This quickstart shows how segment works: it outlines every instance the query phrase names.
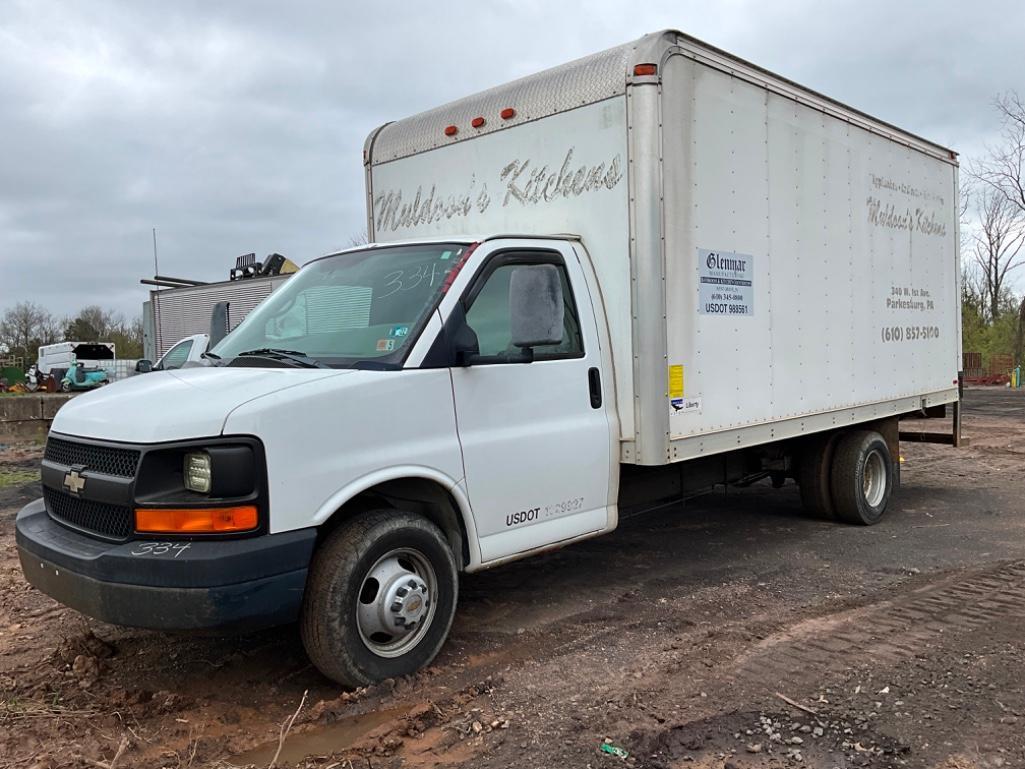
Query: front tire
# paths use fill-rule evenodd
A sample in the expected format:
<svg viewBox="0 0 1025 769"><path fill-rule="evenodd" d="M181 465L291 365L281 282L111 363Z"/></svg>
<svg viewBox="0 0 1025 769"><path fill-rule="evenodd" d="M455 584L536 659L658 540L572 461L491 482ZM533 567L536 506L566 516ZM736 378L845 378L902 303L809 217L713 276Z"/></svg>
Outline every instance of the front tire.
<svg viewBox="0 0 1025 769"><path fill-rule="evenodd" d="M420 516L393 510L376 510L345 522L328 536L315 553L305 592L301 620L302 641L312 662L327 677L345 686L358 687L388 678L411 674L430 663L444 644L455 613L458 588L457 566L447 539L438 527Z"/></svg>
<svg viewBox="0 0 1025 769"><path fill-rule="evenodd" d="M836 517L846 522L861 525L872 525L879 522L884 514L893 489L894 477L892 458L887 443L878 432L863 430L846 433L838 441L834 454L831 473L832 498Z"/></svg>

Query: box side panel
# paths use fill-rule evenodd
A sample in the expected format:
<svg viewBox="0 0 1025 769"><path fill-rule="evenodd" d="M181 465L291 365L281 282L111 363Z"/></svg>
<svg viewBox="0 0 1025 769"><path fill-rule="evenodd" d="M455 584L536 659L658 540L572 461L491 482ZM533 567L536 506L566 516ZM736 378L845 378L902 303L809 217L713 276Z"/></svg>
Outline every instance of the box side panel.
<svg viewBox="0 0 1025 769"><path fill-rule="evenodd" d="M666 406L672 439L703 435L949 390L957 373L956 167L847 123L780 94L680 56L671 57L663 68L668 350L671 377Z"/></svg>
<svg viewBox="0 0 1025 769"><path fill-rule="evenodd" d="M376 242L468 235L477 237L500 234L552 235L570 233L582 236L601 284L610 333L622 435L634 439L630 288L630 243L626 96L619 96L501 131L371 167L373 230Z"/></svg>

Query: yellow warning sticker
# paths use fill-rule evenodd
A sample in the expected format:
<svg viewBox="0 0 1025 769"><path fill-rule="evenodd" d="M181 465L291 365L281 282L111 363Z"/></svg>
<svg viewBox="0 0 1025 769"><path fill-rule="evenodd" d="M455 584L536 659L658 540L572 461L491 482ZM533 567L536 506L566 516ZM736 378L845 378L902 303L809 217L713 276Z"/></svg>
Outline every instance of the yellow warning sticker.
<svg viewBox="0 0 1025 769"><path fill-rule="evenodd" d="M668 392L670 399L675 399L684 397L684 365L670 365L668 371Z"/></svg>

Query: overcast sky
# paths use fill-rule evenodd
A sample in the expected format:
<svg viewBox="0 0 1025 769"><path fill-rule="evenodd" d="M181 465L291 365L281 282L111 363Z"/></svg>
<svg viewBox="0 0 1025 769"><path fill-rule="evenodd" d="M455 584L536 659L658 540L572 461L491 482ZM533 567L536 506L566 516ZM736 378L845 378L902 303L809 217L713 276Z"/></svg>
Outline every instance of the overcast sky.
<svg viewBox="0 0 1025 769"><path fill-rule="evenodd" d="M161 273L204 280L224 279L237 254L281 252L299 263L347 244L365 226L361 151L366 134L380 124L663 28L674 27L971 157L993 139L997 126L991 99L1009 88L1025 92L1025 2L813 2L759 1L643 2L503 0L453 3L257 2L62 2L0 0L0 311L20 300L36 301L60 316L95 302L135 317L148 294L137 280L153 275L152 227L156 227Z"/></svg>

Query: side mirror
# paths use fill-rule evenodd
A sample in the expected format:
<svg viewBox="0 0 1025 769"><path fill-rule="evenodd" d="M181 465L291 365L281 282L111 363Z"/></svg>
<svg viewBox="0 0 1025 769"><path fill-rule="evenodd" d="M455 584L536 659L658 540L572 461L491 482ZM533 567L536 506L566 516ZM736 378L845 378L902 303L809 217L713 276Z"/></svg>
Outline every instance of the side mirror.
<svg viewBox="0 0 1025 769"><path fill-rule="evenodd" d="M562 342L564 326L564 305L561 280L558 267L548 264L517 267L511 274L509 288L509 302L512 345L525 350L538 346L558 344Z"/></svg>
<svg viewBox="0 0 1025 769"><path fill-rule="evenodd" d="M212 310L211 315L208 347L212 348L225 337L228 332L229 319L228 315L229 311L229 302L222 301L216 303Z"/></svg>
<svg viewBox="0 0 1025 769"><path fill-rule="evenodd" d="M153 367L153 361L146 359L141 359L136 362L135 369L136 373L148 373L152 371Z"/></svg>

